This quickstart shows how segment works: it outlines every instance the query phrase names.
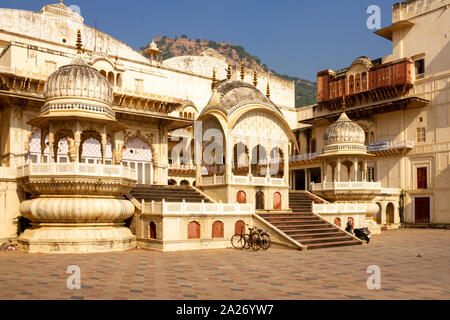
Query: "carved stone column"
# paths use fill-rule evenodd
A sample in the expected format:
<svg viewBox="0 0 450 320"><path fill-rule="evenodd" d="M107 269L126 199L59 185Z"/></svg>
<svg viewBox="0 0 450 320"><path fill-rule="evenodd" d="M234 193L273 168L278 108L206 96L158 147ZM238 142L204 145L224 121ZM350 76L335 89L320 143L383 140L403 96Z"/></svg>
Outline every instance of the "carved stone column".
<svg viewBox="0 0 450 320"><path fill-rule="evenodd" d="M339 158L337 159L336 172L335 181L340 182L341 170L341 161Z"/></svg>

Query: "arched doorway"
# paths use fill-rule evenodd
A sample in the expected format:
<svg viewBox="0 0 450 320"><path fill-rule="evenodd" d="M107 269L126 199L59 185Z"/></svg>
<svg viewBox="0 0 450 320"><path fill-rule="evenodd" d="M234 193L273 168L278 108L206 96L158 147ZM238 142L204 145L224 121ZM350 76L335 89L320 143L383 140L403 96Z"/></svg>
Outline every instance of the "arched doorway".
<svg viewBox="0 0 450 320"><path fill-rule="evenodd" d="M386 223L389 224L393 224L394 222L394 215L395 209L393 204L389 202L386 208Z"/></svg>
<svg viewBox="0 0 450 320"><path fill-rule="evenodd" d="M155 222L151 221L153 222L150 222L149 227L149 235L150 239L156 239L156 226Z"/></svg>
<svg viewBox="0 0 450 320"><path fill-rule="evenodd" d="M240 190L237 194L237 202L243 204L247 203L246 202L246 193L244 191Z"/></svg>
<svg viewBox="0 0 450 320"><path fill-rule="evenodd" d="M177 184L176 180L172 179L169 179L168 181L168 185L177 185Z"/></svg>
<svg viewBox="0 0 450 320"><path fill-rule="evenodd" d="M180 186L189 186L190 185L188 181L187 180L183 180L180 182Z"/></svg>
<svg viewBox="0 0 450 320"><path fill-rule="evenodd" d="M276 210L280 210L282 206L281 198L281 194L279 192L275 192L273 196L273 209Z"/></svg>
<svg viewBox="0 0 450 320"><path fill-rule="evenodd" d="M122 161L125 166L128 166L136 170L136 176L138 184L153 184L153 173L152 156L152 152L150 146L144 141L141 138L137 137L128 140L125 144L122 157Z"/></svg>
<svg viewBox="0 0 450 320"><path fill-rule="evenodd" d="M264 210L264 193L262 191L258 191L256 194L255 198L255 205L257 210Z"/></svg>

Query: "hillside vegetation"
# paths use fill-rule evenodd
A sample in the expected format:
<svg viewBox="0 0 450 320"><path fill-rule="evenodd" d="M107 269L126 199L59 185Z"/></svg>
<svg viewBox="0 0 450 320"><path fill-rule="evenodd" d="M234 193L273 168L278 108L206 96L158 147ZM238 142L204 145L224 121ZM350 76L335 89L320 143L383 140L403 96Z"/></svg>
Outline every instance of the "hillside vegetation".
<svg viewBox="0 0 450 320"><path fill-rule="evenodd" d="M210 40L190 39L185 35L180 36L182 37L169 38L165 36L159 37L155 37L154 40L160 50L162 50L162 59L165 60L175 56L192 55L199 55L204 51L208 49L212 49L224 56L234 64L240 64L242 60L247 68L255 68L260 72L265 72L276 75L282 78L295 82L295 93L296 99L295 104L296 108L316 103L316 93L317 87L316 83L311 82L307 80L287 75L282 75L271 69L265 64L262 63L259 57L249 54L242 46L224 42L218 42ZM141 53L149 45L140 49Z"/></svg>

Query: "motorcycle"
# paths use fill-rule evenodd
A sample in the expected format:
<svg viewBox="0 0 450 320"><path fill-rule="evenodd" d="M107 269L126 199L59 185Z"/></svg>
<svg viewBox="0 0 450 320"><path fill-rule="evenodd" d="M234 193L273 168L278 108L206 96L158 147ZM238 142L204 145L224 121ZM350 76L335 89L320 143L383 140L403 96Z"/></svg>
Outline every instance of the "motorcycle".
<svg viewBox="0 0 450 320"><path fill-rule="evenodd" d="M371 238L371 234L367 227L365 228L354 229L354 233L356 237L362 240L364 240L368 243L369 243Z"/></svg>

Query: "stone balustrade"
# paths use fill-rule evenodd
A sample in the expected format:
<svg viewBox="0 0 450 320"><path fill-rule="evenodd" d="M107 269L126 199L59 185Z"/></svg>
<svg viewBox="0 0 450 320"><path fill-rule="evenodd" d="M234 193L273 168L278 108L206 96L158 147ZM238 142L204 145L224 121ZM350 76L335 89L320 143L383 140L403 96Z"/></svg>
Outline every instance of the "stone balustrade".
<svg viewBox="0 0 450 320"><path fill-rule="evenodd" d="M365 213L368 211L370 203L331 203L317 204L313 202L312 205L312 212L319 214L338 214Z"/></svg>
<svg viewBox="0 0 450 320"><path fill-rule="evenodd" d="M260 177L250 176L252 175L243 176L231 175L231 184L238 185L261 186L284 186L285 182L283 178L276 178L269 176ZM201 185L212 185L225 184L226 180L225 181L225 176L221 175L220 176L214 175L212 176L203 176L201 179Z"/></svg>
<svg viewBox="0 0 450 320"><path fill-rule="evenodd" d="M392 141L388 142L386 141L382 142L378 142L370 144L368 150L369 152L373 152L391 149L404 149L402 148L412 149L414 146L414 141L408 140L403 140L401 141Z"/></svg>
<svg viewBox="0 0 450 320"><path fill-rule="evenodd" d="M316 158L318 154L316 153L308 153L304 154L298 154L292 155L289 157L289 161L295 161L310 160Z"/></svg>
<svg viewBox="0 0 450 320"><path fill-rule="evenodd" d="M178 202L167 202L163 200L162 202L148 202L142 201L142 214L145 215L179 216L206 216L211 215L216 216L252 215L254 212L254 204L248 204L224 203L221 202L217 203L206 203L202 202L200 203Z"/></svg>
<svg viewBox="0 0 450 320"><path fill-rule="evenodd" d="M78 163L75 162L71 163L31 163L21 167L17 168L17 178L28 176L60 176L77 175L103 177L114 177L125 178L133 180L136 180L136 170L131 168L120 165L108 165L96 164Z"/></svg>
<svg viewBox="0 0 450 320"><path fill-rule="evenodd" d="M381 182L377 182L355 181L350 181L348 182L333 182L311 183L311 189L312 191L339 190L376 190L381 192Z"/></svg>

